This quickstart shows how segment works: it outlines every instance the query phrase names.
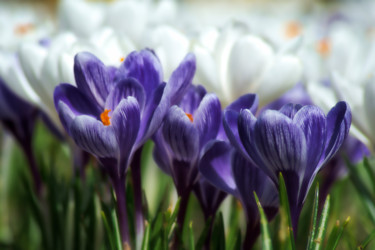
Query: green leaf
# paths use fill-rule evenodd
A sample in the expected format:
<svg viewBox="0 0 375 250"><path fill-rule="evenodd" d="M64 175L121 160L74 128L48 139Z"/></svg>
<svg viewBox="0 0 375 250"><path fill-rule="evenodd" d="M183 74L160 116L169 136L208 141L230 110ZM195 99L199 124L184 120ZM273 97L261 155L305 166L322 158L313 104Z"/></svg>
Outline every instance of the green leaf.
<svg viewBox="0 0 375 250"><path fill-rule="evenodd" d="M358 169L353 165L350 163L348 159L346 159L346 163L348 167L350 172L349 176L351 181L352 181L354 187L356 188L359 195L366 208L370 218L372 221L375 226L375 209L374 198L371 194L371 193L366 186L365 186L358 173Z"/></svg>
<svg viewBox="0 0 375 250"><path fill-rule="evenodd" d="M358 247L358 249L363 250L361 249L365 249L368 244L374 239L375 239L375 230L373 230L366 238Z"/></svg>
<svg viewBox="0 0 375 250"><path fill-rule="evenodd" d="M194 223L190 222L189 225L189 250L195 250L194 235L193 228L192 224Z"/></svg>
<svg viewBox="0 0 375 250"><path fill-rule="evenodd" d="M224 227L223 216L221 212L218 213L220 214L217 214L214 225L212 235L212 239L214 239L212 242L211 248L217 250L225 250L225 234Z"/></svg>
<svg viewBox="0 0 375 250"><path fill-rule="evenodd" d="M273 249L268 226L268 222L265 214L258 197L255 191L254 190L254 195L258 208L260 215L261 232L262 242L262 249L265 250L271 250Z"/></svg>
<svg viewBox="0 0 375 250"><path fill-rule="evenodd" d="M173 232L172 227L176 220L180 205L181 199L179 198L175 206L175 208L173 212L169 218L169 220L167 224L166 231L169 239L171 237Z"/></svg>
<svg viewBox="0 0 375 250"><path fill-rule="evenodd" d="M370 178L372 186L373 192L374 195L375 193L375 173L372 169L368 159L369 158L365 157L363 163L366 170L367 174Z"/></svg>
<svg viewBox="0 0 375 250"><path fill-rule="evenodd" d="M115 208L112 212L112 222L114 226L114 232L113 232L115 239L115 243L117 247L118 250L122 250L123 248L122 241L119 229L118 221L117 216Z"/></svg>
<svg viewBox="0 0 375 250"><path fill-rule="evenodd" d="M146 221L145 226L145 231L142 244L142 248L140 249L145 250L149 250L149 246L150 234L151 225Z"/></svg>
<svg viewBox="0 0 375 250"><path fill-rule="evenodd" d="M332 250L336 249L337 246L345 228L349 222L350 221L350 217L348 217L342 225L340 225L340 221L337 221L328 239L328 241L327 245L325 249L332 249Z"/></svg>
<svg viewBox="0 0 375 250"><path fill-rule="evenodd" d="M308 242L307 249L311 249L312 245L313 245L313 241L315 237L317 221L317 217L319 204L319 184L317 184L316 187L314 198L313 207L313 211L312 224Z"/></svg>
<svg viewBox="0 0 375 250"><path fill-rule="evenodd" d="M287 193L285 182L281 173L280 171L279 178L279 185L280 205L280 211L281 217L285 219L286 218L288 225L288 230L287 228L290 247L292 250L296 249L293 231L292 221L291 217L290 210Z"/></svg>
<svg viewBox="0 0 375 250"><path fill-rule="evenodd" d="M312 249L314 250L318 250L322 248L323 243L325 236L327 228L329 211L330 209L330 196L328 195L325 203L323 208L319 224L319 227L315 238L314 239Z"/></svg>
<svg viewBox="0 0 375 250"><path fill-rule="evenodd" d="M105 211L101 211L101 213L105 229L106 229L110 245L112 250L116 250L115 245L115 243L113 237L113 233L109 225L108 220L105 213L103 212Z"/></svg>

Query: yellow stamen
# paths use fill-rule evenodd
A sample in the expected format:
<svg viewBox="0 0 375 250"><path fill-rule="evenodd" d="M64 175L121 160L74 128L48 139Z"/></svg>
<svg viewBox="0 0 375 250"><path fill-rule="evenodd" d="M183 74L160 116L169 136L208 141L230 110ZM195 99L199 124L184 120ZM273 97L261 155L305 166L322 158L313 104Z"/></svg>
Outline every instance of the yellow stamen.
<svg viewBox="0 0 375 250"><path fill-rule="evenodd" d="M186 115L190 120L192 123L194 121L193 116L192 114L186 113L185 112Z"/></svg>
<svg viewBox="0 0 375 250"><path fill-rule="evenodd" d="M112 123L110 123L110 118L108 114L111 110L105 109L104 112L101 113L100 117L103 124L103 125L108 126Z"/></svg>
<svg viewBox="0 0 375 250"><path fill-rule="evenodd" d="M24 35L30 31L34 29L34 25L30 23L24 23L26 24L21 24L15 27L14 32L15 34L20 35Z"/></svg>
<svg viewBox="0 0 375 250"><path fill-rule="evenodd" d="M291 21L287 23L285 27L285 36L290 39L295 37L301 34L302 30L302 28L301 24L296 21Z"/></svg>
<svg viewBox="0 0 375 250"><path fill-rule="evenodd" d="M331 47L330 43L328 39L323 39L319 41L318 42L316 48L317 52L321 55L323 56L327 56L330 52L331 51Z"/></svg>
<svg viewBox="0 0 375 250"><path fill-rule="evenodd" d="M121 57L120 60L120 62L123 62L125 58L123 57Z"/></svg>

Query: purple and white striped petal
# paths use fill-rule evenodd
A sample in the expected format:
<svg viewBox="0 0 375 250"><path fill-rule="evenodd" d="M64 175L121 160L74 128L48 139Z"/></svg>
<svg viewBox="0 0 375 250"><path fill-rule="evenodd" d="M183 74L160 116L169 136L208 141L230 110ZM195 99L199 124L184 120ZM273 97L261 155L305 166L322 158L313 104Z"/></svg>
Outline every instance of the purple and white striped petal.
<svg viewBox="0 0 375 250"><path fill-rule="evenodd" d="M133 147L137 137L140 124L140 111L139 106L137 101L134 97L130 96L126 99L123 99L118 105L116 109L112 113L111 124L116 135L117 142L119 147L119 176L123 176L128 166L132 151Z"/></svg>
<svg viewBox="0 0 375 250"><path fill-rule="evenodd" d="M115 132L112 126L106 126L100 121L92 117L85 115L80 115L73 120L69 129L70 133L76 144L84 150L100 158L116 158L118 154L119 145L116 137Z"/></svg>
<svg viewBox="0 0 375 250"><path fill-rule="evenodd" d="M295 115L303 106L299 104L295 104L289 103L290 104L286 104L278 111L281 113L285 115L291 119L293 119Z"/></svg>
<svg viewBox="0 0 375 250"><path fill-rule="evenodd" d="M165 140L168 144L173 152L175 157L177 161L194 162L197 160L199 152L199 133L198 131L185 113L180 108L176 106L172 106L169 110L164 122L162 129L162 132Z"/></svg>
<svg viewBox="0 0 375 250"><path fill-rule="evenodd" d="M105 101L112 86L111 84L109 71L112 71L104 65L97 57L92 54L88 52L81 52L76 55L74 59L74 74L78 89L87 95L93 101L97 103L102 107L104 107Z"/></svg>

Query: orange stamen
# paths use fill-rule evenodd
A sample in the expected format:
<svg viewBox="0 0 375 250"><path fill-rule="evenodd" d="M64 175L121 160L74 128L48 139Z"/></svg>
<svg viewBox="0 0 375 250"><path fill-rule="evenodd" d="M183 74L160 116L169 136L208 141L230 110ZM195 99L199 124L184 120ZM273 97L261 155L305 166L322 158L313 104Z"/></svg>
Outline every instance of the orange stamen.
<svg viewBox="0 0 375 250"><path fill-rule="evenodd" d="M186 113L185 112L186 115L190 120L192 123L194 121L193 116L192 114Z"/></svg>
<svg viewBox="0 0 375 250"><path fill-rule="evenodd" d="M103 124L103 125L108 126L112 123L110 123L110 118L108 114L111 110L105 109L104 112L101 113L100 117Z"/></svg>
<svg viewBox="0 0 375 250"><path fill-rule="evenodd" d="M302 28L301 24L295 21L291 21L287 23L285 27L285 36L290 39L295 37L301 34L302 30Z"/></svg>
<svg viewBox="0 0 375 250"><path fill-rule="evenodd" d="M121 57L120 60L120 62L123 62L125 58L123 57Z"/></svg>
<svg viewBox="0 0 375 250"><path fill-rule="evenodd" d="M34 25L30 23L25 23L27 24L21 24L15 27L14 32L15 34L20 35L24 35L33 29L34 29Z"/></svg>
<svg viewBox="0 0 375 250"><path fill-rule="evenodd" d="M316 48L317 52L323 56L327 56L330 52L331 51L331 47L330 43L328 39L323 39L319 41L318 42Z"/></svg>

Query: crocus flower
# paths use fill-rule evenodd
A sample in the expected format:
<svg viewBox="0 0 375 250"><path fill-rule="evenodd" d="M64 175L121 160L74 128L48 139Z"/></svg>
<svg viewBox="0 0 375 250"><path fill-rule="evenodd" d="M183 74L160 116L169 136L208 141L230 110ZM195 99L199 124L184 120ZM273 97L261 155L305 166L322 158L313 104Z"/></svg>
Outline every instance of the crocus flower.
<svg viewBox="0 0 375 250"><path fill-rule="evenodd" d="M300 61L287 49L282 48L279 52L275 52L273 48L259 37L249 32L246 26L240 23L233 25L228 25L221 33L209 31L209 35L202 34L201 42L194 44L193 51L197 57L197 72L195 81L201 83L210 91L217 93L224 107L235 100L244 93L253 92L259 93L260 106L263 106L276 98L295 85L301 76L302 70Z"/></svg>
<svg viewBox="0 0 375 250"><path fill-rule="evenodd" d="M164 83L161 65L157 57L149 50L143 50L139 52L131 52L118 69L104 65L97 57L87 52L78 53L75 58L74 71L77 87L67 84L61 84L56 87L54 95L55 105L65 129L79 147L95 156L104 170L110 176L116 193L120 225L123 242L128 242L128 235L124 183L127 168L135 152L159 127L170 105L177 102L191 82L195 69L195 59L193 55L188 55L180 65L173 73L168 83Z"/></svg>
<svg viewBox="0 0 375 250"><path fill-rule="evenodd" d="M204 88L200 86L191 86L189 90L178 105L170 108L166 117L163 125L155 135L154 138L155 145L154 152L154 157L156 162L159 166L165 172L171 175L175 184L178 196L182 198L177 219L177 223L181 231L184 220L190 194L199 179L198 168L201 153L203 149L209 141L216 138L219 130L221 118L221 105L216 95L212 94L207 94Z"/></svg>
<svg viewBox="0 0 375 250"><path fill-rule="evenodd" d="M277 190L270 178L232 147L225 135L219 136L220 140L211 141L206 148L199 164L199 168L200 172L207 181L219 189L234 196L240 200L245 210L247 221L247 226L245 239L243 245L243 249L250 249L260 233L259 228L260 218L256 202L253 193L255 191L260 199L260 201L270 221L276 214L278 206L278 197ZM224 111L232 110L232 112L238 112L242 109L250 109L255 112L258 105L258 99L256 95L252 94L248 94L241 97L226 108ZM233 125L233 131L238 129Z"/></svg>
<svg viewBox="0 0 375 250"><path fill-rule="evenodd" d="M38 195L41 195L42 183L41 177L39 171L33 152L32 142L34 126L36 121L37 116L39 113L37 108L29 103L26 102L9 89L2 79L0 77L0 122L13 136L19 144L23 151L28 162L34 184L35 190Z"/></svg>
<svg viewBox="0 0 375 250"><path fill-rule="evenodd" d="M317 173L324 165L338 150L344 141L349 131L351 120L351 114L349 106L344 102L338 102L326 116L319 107L308 105L304 106L289 104L282 107L279 111L267 110L262 112L257 119L249 109L243 109L238 113L226 111L224 121L227 134L233 145L268 175L277 186L278 184L278 173L282 174L285 180L291 212L293 227L296 233L299 216L309 189ZM229 125L234 123L238 125L238 138Z"/></svg>

